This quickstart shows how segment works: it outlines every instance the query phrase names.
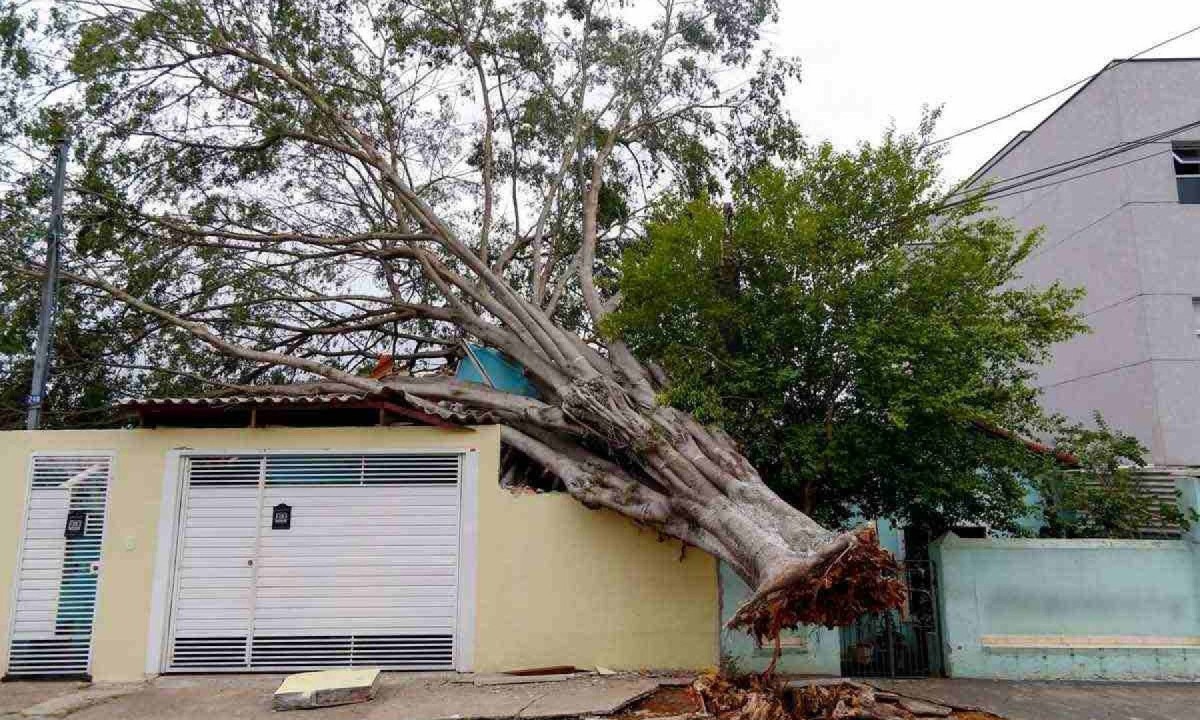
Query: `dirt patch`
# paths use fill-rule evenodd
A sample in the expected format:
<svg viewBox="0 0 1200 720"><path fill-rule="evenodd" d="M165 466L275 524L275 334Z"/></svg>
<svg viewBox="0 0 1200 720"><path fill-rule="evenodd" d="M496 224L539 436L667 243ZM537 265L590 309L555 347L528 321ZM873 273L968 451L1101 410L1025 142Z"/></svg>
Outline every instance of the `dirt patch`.
<svg viewBox="0 0 1200 720"><path fill-rule="evenodd" d="M674 687L661 687L650 695L638 701L614 716L614 720L642 720L647 718L685 715L702 712L698 697L693 689L687 686L676 686Z"/></svg>
<svg viewBox="0 0 1200 720"><path fill-rule="evenodd" d="M999 716L990 713L979 711L957 711L950 716L952 720L1005 720Z"/></svg>

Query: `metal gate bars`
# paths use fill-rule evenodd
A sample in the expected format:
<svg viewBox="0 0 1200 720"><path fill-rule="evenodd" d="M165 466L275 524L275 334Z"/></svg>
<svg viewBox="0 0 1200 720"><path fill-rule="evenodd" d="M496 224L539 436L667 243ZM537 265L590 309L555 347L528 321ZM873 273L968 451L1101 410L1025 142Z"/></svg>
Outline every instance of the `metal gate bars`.
<svg viewBox="0 0 1200 720"><path fill-rule="evenodd" d="M902 607L882 613L863 615L851 626L841 628L841 674L848 677L928 677L942 675L942 645L940 621L938 614L935 567L929 560L903 563L903 577L908 590L906 602Z"/></svg>

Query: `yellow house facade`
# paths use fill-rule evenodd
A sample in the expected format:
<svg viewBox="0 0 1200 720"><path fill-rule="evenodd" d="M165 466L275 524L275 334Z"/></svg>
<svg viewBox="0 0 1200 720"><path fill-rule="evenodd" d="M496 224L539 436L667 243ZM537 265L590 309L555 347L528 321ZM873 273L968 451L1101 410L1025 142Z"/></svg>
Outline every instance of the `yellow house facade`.
<svg viewBox="0 0 1200 720"><path fill-rule="evenodd" d="M512 493L499 484L500 434L498 427L181 428L0 432L0 675L88 675L99 681L130 681L166 672L281 670L368 664L400 669L447 669L482 672L553 665L618 668L703 668L717 664L719 649L717 562L696 549L681 555L680 547L607 511L590 511L563 493Z"/></svg>

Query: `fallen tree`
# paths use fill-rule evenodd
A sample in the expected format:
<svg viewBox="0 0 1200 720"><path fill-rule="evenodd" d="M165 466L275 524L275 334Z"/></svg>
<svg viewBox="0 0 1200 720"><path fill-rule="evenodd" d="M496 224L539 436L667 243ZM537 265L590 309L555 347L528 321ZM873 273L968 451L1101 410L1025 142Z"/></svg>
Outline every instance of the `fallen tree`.
<svg viewBox="0 0 1200 720"><path fill-rule="evenodd" d="M658 192L706 193L749 158L789 152L798 137L778 106L794 65L754 52L759 27L775 11L772 1L705 0L699 3L515 2L172 2L153 0L136 6L77 3L51 29L72 51L67 66L45 68L67 76L58 110L30 121L29 138L50 137L68 124L77 131L71 210L77 252L100 234L120 240L82 266L67 257L65 279L112 299L164 348L207 346L233 363L172 368L169 352L146 362L249 393L277 369L321 381L307 386L313 392L351 388L419 408L451 403L502 422L504 445L559 479L568 493L589 507L608 509L724 559L755 591L733 622L766 637L798 623L841 624L901 601L893 562L867 529L840 533L825 529L773 493L727 434L659 401L671 379L598 328L621 299L610 291L614 260ZM456 380L444 371L465 340L497 349L522 366L537 396ZM403 370L375 378L362 370L385 350ZM730 91L715 80L725 71L740 79Z"/></svg>

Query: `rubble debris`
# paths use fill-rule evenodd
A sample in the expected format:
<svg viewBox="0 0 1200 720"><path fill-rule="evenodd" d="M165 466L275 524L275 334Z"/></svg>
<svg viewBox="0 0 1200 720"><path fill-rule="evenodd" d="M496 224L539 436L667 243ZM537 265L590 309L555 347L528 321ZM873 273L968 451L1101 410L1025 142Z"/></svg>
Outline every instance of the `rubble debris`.
<svg viewBox="0 0 1200 720"><path fill-rule="evenodd" d="M783 700L787 695L783 682L769 674L726 677L714 673L699 676L692 685L699 697L704 712L728 720L790 720L793 715L784 707Z"/></svg>
<svg viewBox="0 0 1200 720"><path fill-rule="evenodd" d="M370 669L332 670L294 674L287 676L273 695L272 707L276 710L308 709L370 701L377 692L381 671L375 667Z"/></svg>
<svg viewBox="0 0 1200 720"><path fill-rule="evenodd" d="M928 701L905 697L896 693L876 689L866 684L841 678L821 678L801 679L785 682L770 674L764 673L729 678L714 674L700 676L693 685L704 711L722 720L916 720L924 718L949 718L959 720L953 708Z"/></svg>
<svg viewBox="0 0 1200 720"><path fill-rule="evenodd" d="M595 670L598 675L603 676L608 676L617 675L616 671L606 667L600 666L596 666Z"/></svg>

